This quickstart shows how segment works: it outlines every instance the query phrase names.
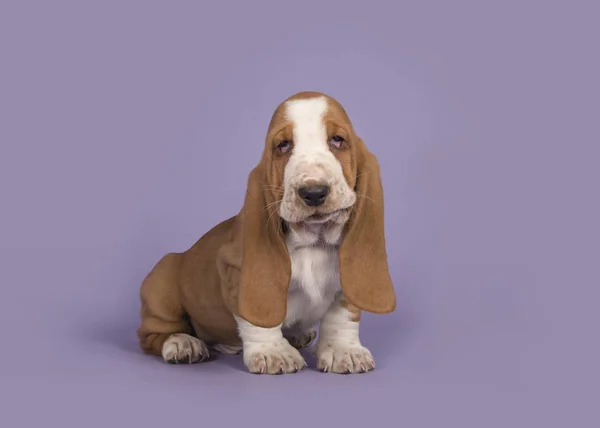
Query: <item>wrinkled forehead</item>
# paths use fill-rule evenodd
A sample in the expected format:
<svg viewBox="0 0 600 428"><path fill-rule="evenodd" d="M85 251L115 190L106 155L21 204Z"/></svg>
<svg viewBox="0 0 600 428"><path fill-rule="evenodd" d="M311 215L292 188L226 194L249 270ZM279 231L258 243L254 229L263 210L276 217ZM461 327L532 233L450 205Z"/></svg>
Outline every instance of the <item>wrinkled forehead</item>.
<svg viewBox="0 0 600 428"><path fill-rule="evenodd" d="M307 96L288 99L278 106L274 114L269 127L269 134L273 135L277 134L286 138L296 140L308 138L309 139L321 139L326 138L328 132L333 128L345 128L349 133L352 126L346 113L340 104L334 100L324 95L319 95L315 96Z"/></svg>

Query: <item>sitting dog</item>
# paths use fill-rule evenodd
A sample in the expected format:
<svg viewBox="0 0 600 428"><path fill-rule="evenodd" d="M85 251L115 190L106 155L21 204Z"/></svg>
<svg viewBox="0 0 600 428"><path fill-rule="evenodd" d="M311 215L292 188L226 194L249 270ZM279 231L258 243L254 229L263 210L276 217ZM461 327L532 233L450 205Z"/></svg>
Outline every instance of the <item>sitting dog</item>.
<svg viewBox="0 0 600 428"><path fill-rule="evenodd" d="M324 372L343 373L367 372L375 368L373 356L359 341L359 323L362 311L381 314L392 312L396 305L396 297L388 269L384 232L383 192L377 160L357 135L345 110L336 100L322 93L303 92L286 99L274 112L268 130L262 158L249 175L244 205L238 214L220 223L206 233L187 251L165 255L143 281L141 288L141 324L137 333L144 353L160 356L169 363L194 363L205 361L213 351L229 354L243 353L244 362L250 372L271 374L294 373L307 366L298 349L311 345L319 331L314 351L318 369Z"/></svg>

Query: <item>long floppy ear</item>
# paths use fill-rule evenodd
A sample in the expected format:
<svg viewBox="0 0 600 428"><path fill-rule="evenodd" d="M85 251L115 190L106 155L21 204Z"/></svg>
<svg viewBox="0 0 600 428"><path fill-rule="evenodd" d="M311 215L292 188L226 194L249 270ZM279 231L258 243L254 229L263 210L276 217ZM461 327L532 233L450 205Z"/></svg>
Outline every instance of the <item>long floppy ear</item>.
<svg viewBox="0 0 600 428"><path fill-rule="evenodd" d="M381 314L394 311L396 306L396 298L388 267L384 230L384 215L383 192L378 162L373 154L368 151L362 140L358 139L355 153L357 165L356 191L357 195L356 208L349 220L346 232L341 245L339 257L341 286L345 297L353 304L364 311Z"/></svg>
<svg viewBox="0 0 600 428"><path fill-rule="evenodd" d="M238 299L238 311L240 316L253 325L266 328L271 328L283 323L286 315L287 305L287 295L291 274L291 263L284 240L282 228L278 215L271 213L277 208L273 194L268 188L266 180L266 168L263 160L250 174L244 206L241 213L242 229L242 260Z"/></svg>

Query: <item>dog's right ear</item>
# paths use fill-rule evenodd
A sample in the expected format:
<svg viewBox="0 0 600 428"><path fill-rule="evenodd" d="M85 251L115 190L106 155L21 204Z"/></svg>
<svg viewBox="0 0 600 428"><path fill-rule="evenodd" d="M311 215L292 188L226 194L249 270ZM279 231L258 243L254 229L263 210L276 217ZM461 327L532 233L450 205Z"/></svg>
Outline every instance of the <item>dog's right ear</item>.
<svg viewBox="0 0 600 428"><path fill-rule="evenodd" d="M380 314L388 313L394 311L396 306L396 297L388 266L384 227L384 203L383 190L378 162L374 155L368 151L360 137L356 142L357 173L356 184L357 201L348 223L348 227L339 251L340 275L342 289L347 300L357 307L365 311Z"/></svg>
<svg viewBox="0 0 600 428"><path fill-rule="evenodd" d="M284 322L287 309L287 296L291 275L291 262L289 257L279 216L272 211L278 209L275 197L269 187L264 160L249 174L244 206L241 213L242 219L242 261L238 300L238 314L253 325L266 328L276 327Z"/></svg>

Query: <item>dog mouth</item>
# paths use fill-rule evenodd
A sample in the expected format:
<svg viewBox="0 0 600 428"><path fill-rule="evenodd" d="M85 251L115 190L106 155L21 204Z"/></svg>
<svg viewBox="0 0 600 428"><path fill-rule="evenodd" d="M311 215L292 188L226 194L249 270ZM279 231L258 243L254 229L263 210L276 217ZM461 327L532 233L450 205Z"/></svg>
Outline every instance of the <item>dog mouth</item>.
<svg viewBox="0 0 600 428"><path fill-rule="evenodd" d="M327 213L319 213L317 212L309 216L302 220L302 223L311 224L323 224L335 219L341 213L346 210L340 209Z"/></svg>
<svg viewBox="0 0 600 428"><path fill-rule="evenodd" d="M326 213L328 214L320 213L316 213L312 215L311 215L303 220L304 223L313 224L317 224L324 223L328 221L333 217L334 213Z"/></svg>

